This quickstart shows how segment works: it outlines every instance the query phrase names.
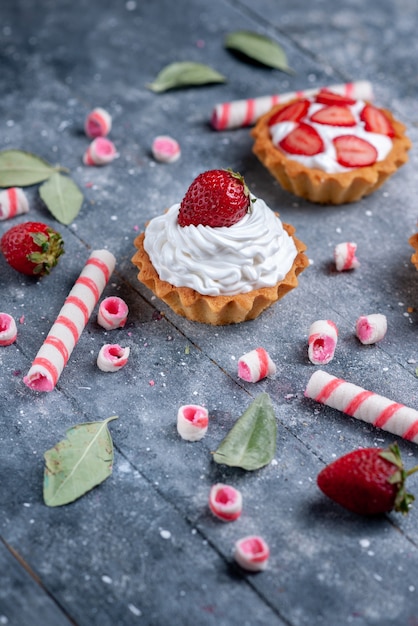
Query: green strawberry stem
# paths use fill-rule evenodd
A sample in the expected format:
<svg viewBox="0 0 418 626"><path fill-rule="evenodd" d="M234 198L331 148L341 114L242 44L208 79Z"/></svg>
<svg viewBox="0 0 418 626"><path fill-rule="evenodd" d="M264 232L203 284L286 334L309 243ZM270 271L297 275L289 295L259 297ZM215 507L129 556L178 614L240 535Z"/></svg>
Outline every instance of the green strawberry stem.
<svg viewBox="0 0 418 626"><path fill-rule="evenodd" d="M64 252L63 240L60 234L48 228L47 230L47 234L40 232L32 232L30 234L34 242L40 249L27 255L28 260L35 264L33 271L34 274L48 274L53 267L57 265L58 259Z"/></svg>
<svg viewBox="0 0 418 626"><path fill-rule="evenodd" d="M388 479L389 483L398 487L398 489L394 504L394 510L403 514L409 513L408 512L412 503L415 499L414 495L406 491L405 482L407 477L418 471L418 465L413 467L409 470L405 470L403 464L399 448L397 443L394 443L380 453L380 456L394 465L398 468Z"/></svg>

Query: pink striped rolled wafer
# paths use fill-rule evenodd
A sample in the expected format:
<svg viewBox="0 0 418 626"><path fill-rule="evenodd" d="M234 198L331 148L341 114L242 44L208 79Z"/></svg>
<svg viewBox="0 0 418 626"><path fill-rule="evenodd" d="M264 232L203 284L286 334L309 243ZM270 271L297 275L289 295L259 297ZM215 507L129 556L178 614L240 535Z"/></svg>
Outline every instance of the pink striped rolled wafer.
<svg viewBox="0 0 418 626"><path fill-rule="evenodd" d="M111 162L119 156L113 142L104 137L97 137L92 142L87 149L83 157L84 164L90 166L105 165Z"/></svg>
<svg viewBox="0 0 418 626"><path fill-rule="evenodd" d="M103 108L97 107L90 112L86 117L84 125L85 132L88 137L93 138L99 137L103 137L108 135L111 129L112 123L112 119L110 114Z"/></svg>
<svg viewBox="0 0 418 626"><path fill-rule="evenodd" d="M356 256L357 244L353 242L344 242L337 245L334 250L334 258L335 264L337 271L344 271L358 268L360 264Z"/></svg>
<svg viewBox="0 0 418 626"><path fill-rule="evenodd" d="M128 307L124 300L115 296L111 296L106 298L100 303L97 318L98 324L107 330L111 330L124 327L126 323L128 314Z"/></svg>
<svg viewBox="0 0 418 626"><path fill-rule="evenodd" d="M265 540L260 536L252 535L254 536L247 536L240 539L235 543L234 556L237 563L243 568L249 571L256 572L266 569L270 553L269 547Z"/></svg>
<svg viewBox="0 0 418 626"><path fill-rule="evenodd" d="M356 335L362 344L367 345L373 344L383 339L387 331L387 319L385 315L381 314L372 314L365 316L360 316L356 323Z"/></svg>
<svg viewBox="0 0 418 626"><path fill-rule="evenodd" d="M115 257L108 250L95 250L91 254L80 275L67 297L60 311L43 344L37 354L27 374L23 380L27 386L36 391L52 391L56 385L59 378L75 346L115 267Z"/></svg>
<svg viewBox="0 0 418 626"><path fill-rule="evenodd" d="M152 147L152 153L155 159L160 162L165 163L172 163L178 160L181 155L181 151L179 143L175 139L171 137L166 135L158 136L153 140Z"/></svg>
<svg viewBox="0 0 418 626"><path fill-rule="evenodd" d="M316 365L327 364L333 359L337 343L338 334L338 330L335 324L329 320L317 320L310 326L308 338L308 356L310 361Z"/></svg>
<svg viewBox="0 0 418 626"><path fill-rule="evenodd" d="M366 422L405 439L418 443L418 411L396 402L329 374L321 370L317 370L309 379L305 392L305 396L326 405L341 411L346 414Z"/></svg>
<svg viewBox="0 0 418 626"><path fill-rule="evenodd" d="M9 314L0 312L0 346L6 346L10 345L16 341L17 335L17 329L15 321L13 317Z"/></svg>
<svg viewBox="0 0 418 626"><path fill-rule="evenodd" d="M222 103L215 106L211 116L211 125L217 131L244 127L253 125L261 115L265 114L276 104L288 101L297 97L309 97L318 93L323 87L318 88L313 88L292 92ZM357 99L372 100L373 96L372 84L368 81L358 81L324 87L336 93Z"/></svg>
<svg viewBox="0 0 418 626"><path fill-rule="evenodd" d="M106 372L114 372L119 370L127 364L130 352L130 347L122 347L118 344L105 344L100 350L97 359L97 365L100 370Z"/></svg>
<svg viewBox="0 0 418 626"><path fill-rule="evenodd" d="M0 192L0 220L4 220L12 218L17 215L24 214L29 211L29 204L26 196L23 190L17 187L12 187Z"/></svg>
<svg viewBox="0 0 418 626"><path fill-rule="evenodd" d="M276 372L276 366L265 349L261 347L259 347L241 356L238 361L238 377L246 381L254 383L266 377L273 376Z"/></svg>
<svg viewBox="0 0 418 626"><path fill-rule="evenodd" d="M179 408L177 416L177 430L180 436L185 440L194 442L202 439L208 430L209 418L208 412L206 408L199 405L184 405Z"/></svg>

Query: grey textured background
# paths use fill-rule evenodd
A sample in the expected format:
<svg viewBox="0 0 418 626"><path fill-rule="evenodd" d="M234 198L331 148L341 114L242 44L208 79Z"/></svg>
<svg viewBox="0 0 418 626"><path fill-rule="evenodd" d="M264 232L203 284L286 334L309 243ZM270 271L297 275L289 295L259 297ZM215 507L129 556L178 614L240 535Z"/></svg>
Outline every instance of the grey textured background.
<svg viewBox="0 0 418 626"><path fill-rule="evenodd" d="M56 223L40 200L36 186L27 189L31 213L12 222L40 219L61 230L67 252L51 275L37 282L16 273L0 257L0 309L20 320L17 343L0 351L0 625L30 626L232 625L333 626L337 624L417 626L418 622L418 506L405 519L395 513L372 521L350 514L327 500L315 485L316 476L325 463L358 446L387 445L397 438L303 398L303 391L314 368L307 359L307 332L314 319L331 318L339 328L338 352L326 371L417 409L417 271L410 262L409 236L417 230L417 151L413 146L409 162L373 196L342 207L318 207L283 192L252 154L248 129L215 133L208 122L217 102L362 79L372 81L377 104L390 108L406 125L413 144L417 144L417 6L414 0L363 2L240 0L151 1L69 0L2 0L0 10L0 149L24 149L68 168L86 198L79 216L68 228ZM203 170L228 166L243 173L251 190L296 227L298 236L307 244L311 266L301 275L299 287L253 322L214 329L178 318L136 280L133 240L146 221L180 199L195 176ZM104 246L115 254L118 264L104 295L121 295L131 308L125 329L106 334L92 316L53 393L36 395L21 382L91 250ZM42 498L43 455L75 423L105 418L120 415L110 426L115 448L114 474L104 483L70 506L46 508ZM278 446L274 462L254 474L213 464L210 453L255 396L263 390L271 395L278 421ZM285 48L293 75L242 62L222 46L225 34L244 28L271 36ZM176 60L193 60L211 65L228 76L228 83L154 94L145 87L166 64ZM121 156L106 168L85 168L81 159L88 142L82 131L85 114L96 105L106 108L113 116L112 138ZM223 525L208 514L207 491L215 481L230 482L243 491L244 513L236 523ZM254 532L263 535L272 549L266 572L250 576L235 566L231 554L235 539ZM208 434L200 443L188 444L177 436L175 425L178 406L193 402L207 405L211 418ZM260 344L266 348L279 368L276 378L251 385L237 379L237 358ZM388 315L387 337L376 346L361 346L353 334L357 316L377 312ZM107 341L131 346L130 364L116 374L102 374L94 364L98 350ZM173 165L156 164L149 151L154 136L167 133L180 141L183 157ZM357 241L360 269L337 275L331 262L334 245L346 240ZM408 468L418 462L416 445L398 440ZM410 489L418 493L417 478L411 478ZM12 223L1 222L0 236Z"/></svg>

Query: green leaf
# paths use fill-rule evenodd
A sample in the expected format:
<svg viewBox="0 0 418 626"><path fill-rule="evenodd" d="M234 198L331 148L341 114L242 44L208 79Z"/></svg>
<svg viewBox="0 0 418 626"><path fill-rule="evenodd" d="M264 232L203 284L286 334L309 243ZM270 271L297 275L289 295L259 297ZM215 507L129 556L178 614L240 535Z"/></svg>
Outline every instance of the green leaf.
<svg viewBox="0 0 418 626"><path fill-rule="evenodd" d="M225 39L225 47L231 49L244 55L251 59L269 67L281 70L288 73L294 73L288 65L286 54L281 46L268 37L249 31L237 31L227 35Z"/></svg>
<svg viewBox="0 0 418 626"><path fill-rule="evenodd" d="M70 224L78 214L81 208L83 200L83 195L75 183L68 177L58 172L54 172L47 182L44 183L39 189L40 196L53 216L60 222L66 225Z"/></svg>
<svg viewBox="0 0 418 626"><path fill-rule="evenodd" d="M64 505L77 499L102 482L111 474L113 462L113 443L107 426L108 422L117 418L117 416L112 416L103 421L83 423L72 427L66 433L67 438L58 443L44 454L45 462L43 494L45 504L51 507Z"/></svg>
<svg viewBox="0 0 418 626"><path fill-rule="evenodd" d="M270 397L267 393L261 393L237 421L218 447L213 456L215 462L248 470L258 469L270 463L274 456L276 450L277 428L277 423Z"/></svg>
<svg viewBox="0 0 418 626"><path fill-rule="evenodd" d="M179 87L184 87L214 83L226 82L226 78L215 70L208 66L203 64L191 62L177 62L168 65L162 69L153 82L146 85L151 91L160 92Z"/></svg>
<svg viewBox="0 0 418 626"><path fill-rule="evenodd" d="M23 187L32 185L43 181L49 178L56 169L46 161L35 155L21 150L13 150L0 151L0 187L11 187L16 186Z"/></svg>

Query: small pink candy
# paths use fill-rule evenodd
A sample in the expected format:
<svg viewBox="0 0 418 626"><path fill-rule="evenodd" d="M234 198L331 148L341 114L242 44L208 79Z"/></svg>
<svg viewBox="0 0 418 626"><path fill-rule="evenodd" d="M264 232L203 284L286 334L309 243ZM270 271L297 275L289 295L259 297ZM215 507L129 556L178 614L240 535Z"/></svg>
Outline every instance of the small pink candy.
<svg viewBox="0 0 418 626"><path fill-rule="evenodd" d="M255 572L266 569L270 553L269 547L263 538L259 536L247 536L237 541L235 545L234 557L237 563L246 570Z"/></svg>
<svg viewBox="0 0 418 626"><path fill-rule="evenodd" d="M112 123L112 119L110 115L107 111L99 107L92 110L86 117L84 125L85 132L88 137L93 138L99 137L103 137L108 135L111 129Z"/></svg>
<svg viewBox="0 0 418 626"><path fill-rule="evenodd" d="M234 521L241 515L242 509L242 497L241 492L231 486L221 483L217 483L211 487L209 495L209 508L214 515L225 522Z"/></svg>
<svg viewBox="0 0 418 626"><path fill-rule="evenodd" d="M316 365L322 364L323 365L328 363L333 359L337 343L338 334L338 330L335 324L329 320L317 320L310 326L308 340L308 356L310 361Z"/></svg>
<svg viewBox="0 0 418 626"><path fill-rule="evenodd" d="M362 344L367 345L373 344L383 339L387 331L387 319L385 315L381 314L373 314L365 316L360 316L356 323L356 335Z"/></svg>
<svg viewBox="0 0 418 626"><path fill-rule="evenodd" d="M246 381L254 383L266 377L273 376L276 372L276 366L265 349L261 347L259 347L241 356L238 361L238 377Z"/></svg>
<svg viewBox="0 0 418 626"><path fill-rule="evenodd" d="M104 137L98 137L92 141L92 142L84 154L83 159L84 164L89 166L104 165L109 163L119 156L113 142Z"/></svg>
<svg viewBox="0 0 418 626"><path fill-rule="evenodd" d="M17 187L12 187L0 192L0 221L12 218L18 215L27 213L29 210L29 205L28 200L23 190Z"/></svg>
<svg viewBox="0 0 418 626"><path fill-rule="evenodd" d="M334 258L337 271L344 271L358 268L361 265L355 255L357 248L357 244L352 242L345 242L337 245L334 250Z"/></svg>
<svg viewBox="0 0 418 626"><path fill-rule="evenodd" d="M6 346L10 345L16 341L17 335L17 327L14 318L10 315L6 313L0 313L0 346Z"/></svg>
<svg viewBox="0 0 418 626"><path fill-rule="evenodd" d="M155 138L152 144L152 153L155 159L160 162L167 163L172 163L178 160L181 154L181 150L179 145L177 141L170 136L162 135Z"/></svg>
<svg viewBox="0 0 418 626"><path fill-rule="evenodd" d="M128 307L124 300L115 296L111 296L106 298L100 303L97 318L98 324L107 330L111 330L124 327L127 320L128 312Z"/></svg>
<svg viewBox="0 0 418 626"><path fill-rule="evenodd" d="M129 347L122 348L119 344L105 344L100 350L97 359L97 365L99 369L105 372L113 372L117 371L126 365L129 357L130 349Z"/></svg>
<svg viewBox="0 0 418 626"><path fill-rule="evenodd" d="M179 408L177 418L177 431L182 438L188 441L197 441L203 438L208 429L209 418L207 409L198 405L184 405Z"/></svg>

